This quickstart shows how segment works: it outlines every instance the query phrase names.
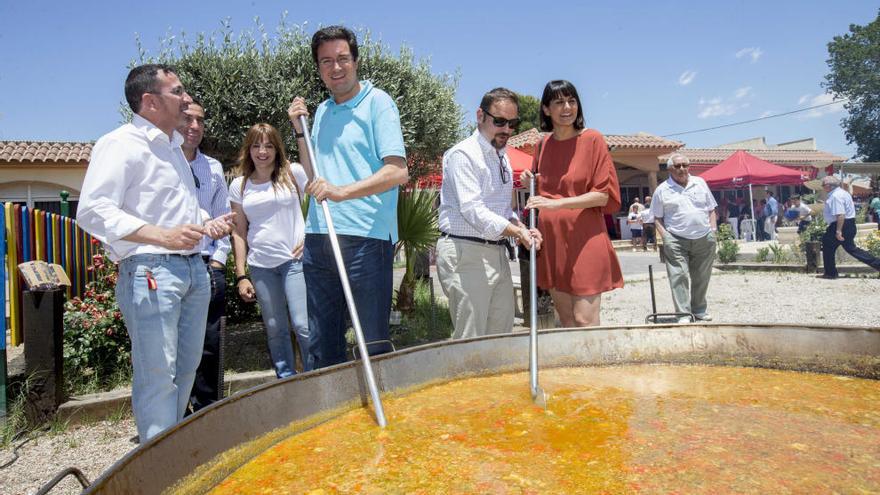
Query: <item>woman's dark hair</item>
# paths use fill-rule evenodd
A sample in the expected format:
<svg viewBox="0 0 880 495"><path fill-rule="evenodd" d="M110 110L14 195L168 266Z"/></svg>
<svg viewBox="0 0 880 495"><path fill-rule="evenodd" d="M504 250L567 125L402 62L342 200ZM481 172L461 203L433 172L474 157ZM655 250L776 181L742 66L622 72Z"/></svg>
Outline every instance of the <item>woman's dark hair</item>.
<svg viewBox="0 0 880 495"><path fill-rule="evenodd" d="M126 79L124 89L125 96L128 104L133 113L138 113L140 109L142 97L144 93L153 93L158 91L159 82L157 76L159 72L177 74L176 70L172 66L163 64L145 64L132 68Z"/></svg>
<svg viewBox="0 0 880 495"><path fill-rule="evenodd" d="M553 126L552 121L549 116L544 113L543 107L549 107L551 102L555 99L562 97L573 97L577 102L577 117L574 123L574 128L579 130L585 128L585 123L583 115L583 107L577 91L573 84L565 80L553 80L548 82L544 89L541 101L540 118L540 131L549 132L553 130Z"/></svg>
<svg viewBox="0 0 880 495"><path fill-rule="evenodd" d="M311 43L311 50L314 62L318 66L318 48L325 42L336 40L343 40L348 43L351 54L354 61L358 61L358 44L355 34L349 29L340 25L336 25L323 28L314 33Z"/></svg>

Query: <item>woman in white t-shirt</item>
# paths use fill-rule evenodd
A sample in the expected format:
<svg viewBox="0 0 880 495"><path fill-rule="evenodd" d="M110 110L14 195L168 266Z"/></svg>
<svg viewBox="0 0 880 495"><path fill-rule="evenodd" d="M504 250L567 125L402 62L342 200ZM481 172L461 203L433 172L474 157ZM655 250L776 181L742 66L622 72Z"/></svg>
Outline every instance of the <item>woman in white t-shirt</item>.
<svg viewBox="0 0 880 495"><path fill-rule="evenodd" d="M301 260L304 231L304 221L301 209L301 197L308 180L303 167L297 163L290 164L287 160L280 134L272 125L263 123L252 126L247 132L239 157L241 176L233 180L229 188L231 207L236 216L233 243L237 289L241 298L248 302L258 300L267 333L270 356L278 379L295 374L295 358L290 335L290 322L292 322L301 353L304 371L313 369L310 354L305 280ZM249 266L251 280L246 274Z"/></svg>

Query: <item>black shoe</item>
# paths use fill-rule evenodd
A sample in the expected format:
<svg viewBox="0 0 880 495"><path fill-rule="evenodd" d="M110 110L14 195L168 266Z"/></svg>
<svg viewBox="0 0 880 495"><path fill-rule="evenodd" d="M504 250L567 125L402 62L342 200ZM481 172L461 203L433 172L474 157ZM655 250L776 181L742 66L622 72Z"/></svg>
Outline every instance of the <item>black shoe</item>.
<svg viewBox="0 0 880 495"><path fill-rule="evenodd" d="M817 275L816 278L823 279L834 280L839 278L839 276L837 275L819 274L821 275Z"/></svg>

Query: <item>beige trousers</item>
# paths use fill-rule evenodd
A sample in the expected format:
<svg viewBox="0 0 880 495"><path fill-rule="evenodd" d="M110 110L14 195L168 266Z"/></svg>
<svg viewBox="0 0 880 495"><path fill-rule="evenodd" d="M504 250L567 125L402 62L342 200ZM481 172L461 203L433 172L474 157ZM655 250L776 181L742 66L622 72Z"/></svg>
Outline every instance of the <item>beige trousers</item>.
<svg viewBox="0 0 880 495"><path fill-rule="evenodd" d="M451 317L454 327L453 339L476 337L489 334L511 332L514 315L514 301L513 286L507 252L503 246L483 244L470 241L441 237L437 243L437 271L443 292L448 299Z"/></svg>

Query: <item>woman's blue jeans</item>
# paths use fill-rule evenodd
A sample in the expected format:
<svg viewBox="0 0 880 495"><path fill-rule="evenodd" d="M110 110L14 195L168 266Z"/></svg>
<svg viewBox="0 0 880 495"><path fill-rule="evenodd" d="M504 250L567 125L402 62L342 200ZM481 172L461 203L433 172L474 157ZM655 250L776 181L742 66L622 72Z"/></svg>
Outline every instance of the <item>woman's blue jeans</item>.
<svg viewBox="0 0 880 495"><path fill-rule="evenodd" d="M303 273L302 262L298 260L291 260L272 268L250 267L250 273L262 314L263 321L267 332L269 353L278 378L283 378L295 374L294 364L295 358L290 333L291 321L300 348L304 371L309 371L313 368L309 350L310 337L309 333L305 279Z"/></svg>

